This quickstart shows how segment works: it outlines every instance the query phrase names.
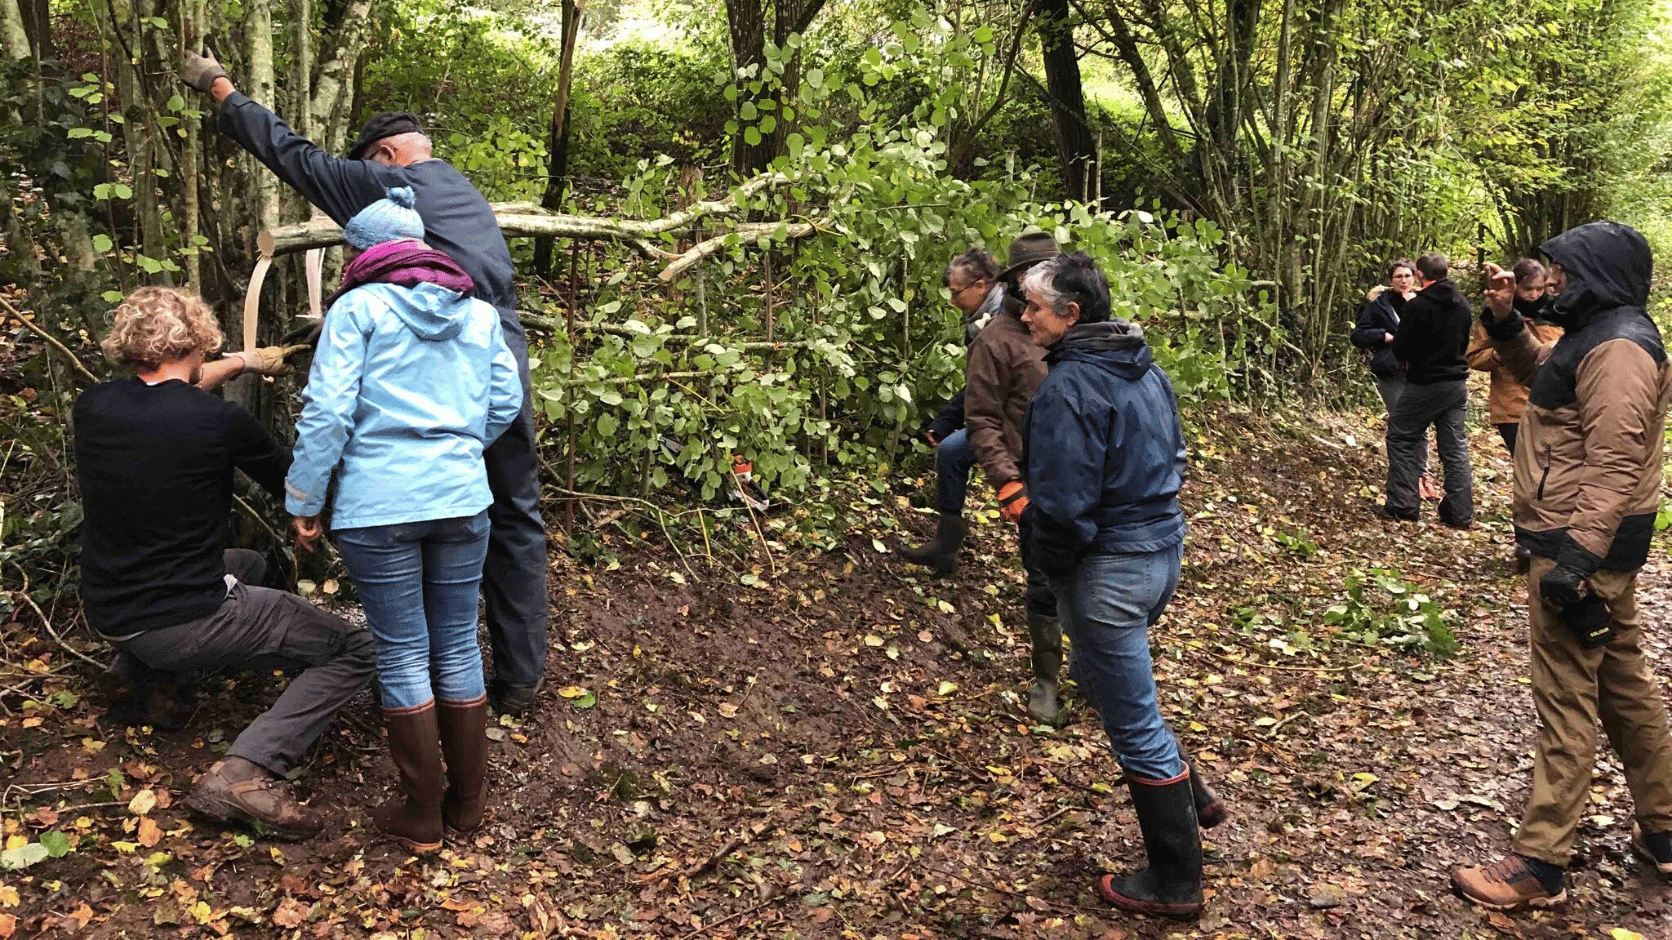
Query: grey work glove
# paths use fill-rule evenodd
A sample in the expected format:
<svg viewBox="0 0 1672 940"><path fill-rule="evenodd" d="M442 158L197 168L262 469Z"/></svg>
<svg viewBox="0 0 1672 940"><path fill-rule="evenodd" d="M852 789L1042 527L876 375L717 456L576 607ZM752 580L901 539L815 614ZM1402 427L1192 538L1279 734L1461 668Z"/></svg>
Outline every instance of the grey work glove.
<svg viewBox="0 0 1672 940"><path fill-rule="evenodd" d="M183 83L205 94L209 94L215 81L220 78L230 78L219 62L211 54L200 55L187 51L177 74Z"/></svg>

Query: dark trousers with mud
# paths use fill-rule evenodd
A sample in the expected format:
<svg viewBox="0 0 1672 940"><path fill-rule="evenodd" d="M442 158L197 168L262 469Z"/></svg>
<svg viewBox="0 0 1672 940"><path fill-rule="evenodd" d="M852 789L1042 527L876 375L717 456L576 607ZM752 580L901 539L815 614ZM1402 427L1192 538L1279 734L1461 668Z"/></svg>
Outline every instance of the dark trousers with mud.
<svg viewBox="0 0 1672 940"><path fill-rule="evenodd" d="M1408 385L1390 413L1386 437L1388 464L1385 508L1395 516L1417 519L1420 509L1418 483L1423 470L1426 429L1431 425L1435 428L1437 444L1444 472L1444 496L1439 507L1440 520L1453 525L1465 525L1473 521L1472 474L1469 462L1465 423L1467 399L1465 381L1459 380L1425 385Z"/></svg>
<svg viewBox="0 0 1672 940"><path fill-rule="evenodd" d="M337 711L369 685L376 671L376 650L371 631L353 626L292 593L260 587L266 563L254 552L236 549L225 552L228 571L237 580L220 608L210 617L147 632L115 644L154 669L173 672L227 669L255 671L300 670L271 708L255 719L234 741L227 755L244 758L281 777L297 767Z"/></svg>
<svg viewBox="0 0 1672 940"><path fill-rule="evenodd" d="M1584 649L1574 632L1542 603L1538 581L1556 565L1550 558L1534 557L1528 575L1532 691L1540 725L1532 788L1514 844L1516 853L1560 866L1567 864L1592 781L1599 722L1624 767L1638 822L1646 832L1672 832L1672 738L1657 682L1643 655L1641 626L1636 597L1636 572L1599 571L1589 580L1594 591L1606 601L1616 633L1612 642L1597 649Z"/></svg>

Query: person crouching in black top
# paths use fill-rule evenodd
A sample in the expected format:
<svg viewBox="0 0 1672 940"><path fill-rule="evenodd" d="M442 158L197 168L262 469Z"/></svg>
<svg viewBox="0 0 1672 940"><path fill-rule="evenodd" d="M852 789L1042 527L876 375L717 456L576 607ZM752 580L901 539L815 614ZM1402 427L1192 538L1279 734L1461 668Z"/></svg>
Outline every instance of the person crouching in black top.
<svg viewBox="0 0 1672 940"><path fill-rule="evenodd" d="M266 565L257 552L227 548L235 467L280 499L290 456L248 412L195 386L205 375L204 358L224 340L208 306L195 295L171 288L149 287L132 292L119 307L103 351L137 375L98 384L82 394L74 406L74 445L83 507L81 599L88 622L113 645L153 669L174 672L218 669L301 670L271 708L249 725L188 795L187 806L217 820L261 821L280 837L305 838L324 829L321 815L294 800L281 786L338 711L370 683L376 669L373 636L291 593L259 587ZM220 373L232 355L208 367Z"/></svg>

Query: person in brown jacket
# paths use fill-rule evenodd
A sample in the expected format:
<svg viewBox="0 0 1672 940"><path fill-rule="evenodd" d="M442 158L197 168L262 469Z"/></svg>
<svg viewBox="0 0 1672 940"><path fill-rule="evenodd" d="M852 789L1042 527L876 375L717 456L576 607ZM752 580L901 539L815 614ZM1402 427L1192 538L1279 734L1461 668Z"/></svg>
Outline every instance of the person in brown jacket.
<svg viewBox="0 0 1672 940"><path fill-rule="evenodd" d="M1061 254L1056 242L1046 233L1028 233L1011 242L1000 281L1007 288L1006 302L970 343L967 360L965 410L967 443L998 496L1005 518L1019 524L1027 502L1019 461L1023 440L1021 431L1032 396L1047 374L1043 349L1035 344L1020 317L1023 307L1018 286L1022 275L1034 265ZM1056 601L1044 572L1033 562L1026 537L1021 540L1023 565L1027 573L1026 605L1034 679L1028 696L1028 713L1039 722L1053 723L1058 719L1057 690L1063 651Z"/></svg>
<svg viewBox="0 0 1672 940"><path fill-rule="evenodd" d="M1488 401L1489 421L1500 434L1513 460L1518 426L1527 405L1529 389L1505 367L1483 325L1477 322L1473 329L1466 357L1470 369L1491 373L1491 381ZM1547 273L1544 265L1535 259L1525 258L1518 261L1512 269L1515 281L1515 304L1530 311L1537 308L1546 296ZM1528 322L1527 326L1537 343L1552 343L1562 335L1561 328L1551 323ZM1530 559L1530 551L1518 543L1513 556L1518 570L1524 572Z"/></svg>
<svg viewBox="0 0 1672 940"><path fill-rule="evenodd" d="M1514 305L1512 276L1493 267L1484 327L1505 367L1531 388L1519 429L1514 464L1514 519L1517 538L1533 555L1528 578L1532 692L1540 723L1531 790L1510 856L1490 865L1461 867L1452 872L1453 889L1468 901L1497 910L1552 906L1566 901L1564 873L1593 777L1598 720L1621 760L1635 807L1631 844L1663 876L1672 875L1672 737L1658 684L1644 657L1635 579L1650 550L1660 495L1666 415L1672 400L1672 368L1658 329L1645 310L1653 267L1649 245L1637 231L1620 223L1594 222L1568 231L1541 246L1557 294L1544 317L1566 329L1560 341L1539 343Z"/></svg>

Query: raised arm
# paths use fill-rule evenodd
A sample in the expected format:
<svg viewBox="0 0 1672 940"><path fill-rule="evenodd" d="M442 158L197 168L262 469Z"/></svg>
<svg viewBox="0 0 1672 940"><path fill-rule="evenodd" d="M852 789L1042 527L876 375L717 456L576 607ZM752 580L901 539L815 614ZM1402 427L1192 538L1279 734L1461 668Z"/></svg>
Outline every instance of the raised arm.
<svg viewBox="0 0 1672 940"><path fill-rule="evenodd" d="M214 58L187 53L182 63L179 76L186 84L210 95L217 103L219 128L311 203L342 225L361 209L383 197L386 187L382 166L368 161L338 159L299 135L271 111L237 91L229 76Z"/></svg>

